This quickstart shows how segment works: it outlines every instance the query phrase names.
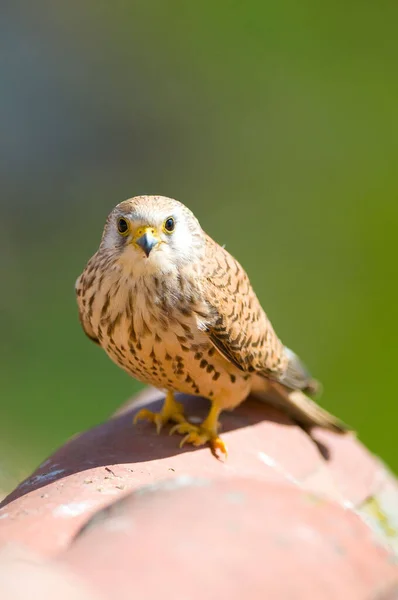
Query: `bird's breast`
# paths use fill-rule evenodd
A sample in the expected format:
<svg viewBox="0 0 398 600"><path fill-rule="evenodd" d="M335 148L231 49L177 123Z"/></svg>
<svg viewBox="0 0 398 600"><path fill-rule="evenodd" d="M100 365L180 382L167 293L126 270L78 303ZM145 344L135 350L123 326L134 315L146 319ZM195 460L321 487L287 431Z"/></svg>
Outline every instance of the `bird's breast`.
<svg viewBox="0 0 398 600"><path fill-rule="evenodd" d="M198 299L184 298L170 302L155 287L143 286L133 288L121 285L96 295L91 323L103 348L110 358L136 379L163 389L171 389L189 394L203 395L210 398L216 395L230 395L231 387L237 388L240 382L246 388L248 384L244 381L240 372L217 352L210 342L203 325L206 320L206 305Z"/></svg>

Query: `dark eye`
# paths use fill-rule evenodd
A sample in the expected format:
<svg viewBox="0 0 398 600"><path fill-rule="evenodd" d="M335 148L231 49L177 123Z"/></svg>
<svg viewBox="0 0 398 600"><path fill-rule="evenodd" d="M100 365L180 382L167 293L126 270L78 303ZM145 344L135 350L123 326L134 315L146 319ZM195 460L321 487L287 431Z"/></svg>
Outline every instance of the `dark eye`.
<svg viewBox="0 0 398 600"><path fill-rule="evenodd" d="M171 232L174 230L175 226L175 222L173 218L171 217L169 217L164 223L164 228L167 232Z"/></svg>
<svg viewBox="0 0 398 600"><path fill-rule="evenodd" d="M123 218L119 218L117 223L117 227L120 234L125 235L129 230L129 226L127 221Z"/></svg>

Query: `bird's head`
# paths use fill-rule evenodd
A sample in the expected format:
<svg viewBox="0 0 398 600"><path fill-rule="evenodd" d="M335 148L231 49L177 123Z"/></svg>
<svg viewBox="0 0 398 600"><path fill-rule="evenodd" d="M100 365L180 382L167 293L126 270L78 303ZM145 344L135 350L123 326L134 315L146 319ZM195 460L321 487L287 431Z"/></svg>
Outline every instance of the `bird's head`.
<svg viewBox="0 0 398 600"><path fill-rule="evenodd" d="M101 248L114 251L117 256L118 263L129 270L133 276L137 277L142 275L164 273L177 270L184 265L195 262L202 257L205 242L203 232L197 220L190 210L176 200L161 196L138 196L118 204L110 214L106 222L101 243Z"/></svg>

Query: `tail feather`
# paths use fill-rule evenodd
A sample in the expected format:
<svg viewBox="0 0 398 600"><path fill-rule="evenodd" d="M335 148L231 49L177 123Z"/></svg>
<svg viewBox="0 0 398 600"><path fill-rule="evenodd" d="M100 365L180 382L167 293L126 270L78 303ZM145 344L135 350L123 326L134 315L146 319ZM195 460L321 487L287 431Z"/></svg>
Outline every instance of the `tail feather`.
<svg viewBox="0 0 398 600"><path fill-rule="evenodd" d="M305 429L309 429L316 426L341 434L353 431L350 427L321 407L315 402L305 395L302 390L292 390L277 382L270 381L267 389L262 393L256 390L255 396L261 400L281 410L287 414L301 426Z"/></svg>
<svg viewBox="0 0 398 600"><path fill-rule="evenodd" d="M285 372L279 380L282 383L293 390L301 390L310 396L319 396L322 391L321 383L314 379L305 365L297 355L289 348L285 346L285 354L288 359L287 367Z"/></svg>

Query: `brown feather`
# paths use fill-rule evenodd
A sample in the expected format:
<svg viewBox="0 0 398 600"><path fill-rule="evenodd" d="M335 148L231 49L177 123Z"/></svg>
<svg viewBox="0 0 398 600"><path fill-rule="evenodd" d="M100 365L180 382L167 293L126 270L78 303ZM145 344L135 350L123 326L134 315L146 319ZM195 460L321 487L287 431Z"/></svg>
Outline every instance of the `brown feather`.
<svg viewBox="0 0 398 600"><path fill-rule="evenodd" d="M258 299L243 268L229 253L206 235L206 252L202 267L202 278L203 290L205 298L212 309L208 327L209 338L213 345L231 362L244 371L254 372L277 379L283 376L288 364L288 358L285 353L285 347L277 336Z"/></svg>
<svg viewBox="0 0 398 600"><path fill-rule="evenodd" d="M263 391L256 388L255 395L285 412L304 428L319 426L341 434L351 430L348 426L311 400L305 394L316 395L320 392L321 384L313 378L306 367L295 353L281 343L251 286L247 275L241 266L227 251L216 244L211 238L207 238L206 257L203 266L204 288L207 301L212 306L213 316L208 329L210 341L224 357L240 369L265 377L271 384L267 386L265 382Z"/></svg>
<svg viewBox="0 0 398 600"><path fill-rule="evenodd" d="M282 410L301 426L305 429L311 429L314 425L342 434L353 430L339 419L331 414L305 395L301 390L289 390L283 385L277 382L272 382L269 388L265 393L257 392L254 394L257 398Z"/></svg>
<svg viewBox="0 0 398 600"><path fill-rule="evenodd" d="M83 302L86 290L83 285L82 278L81 275L76 282L75 286L75 290L78 308L78 314L80 323L84 332L89 339L98 345L100 345L100 342L98 338L95 334L91 326L90 322L87 318L87 313L84 309Z"/></svg>

